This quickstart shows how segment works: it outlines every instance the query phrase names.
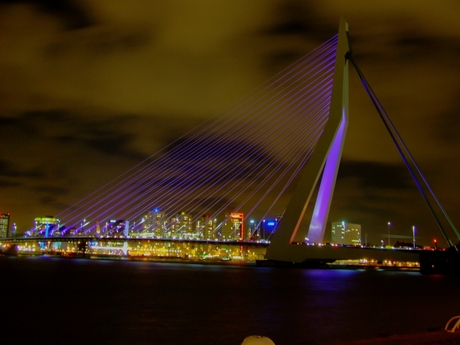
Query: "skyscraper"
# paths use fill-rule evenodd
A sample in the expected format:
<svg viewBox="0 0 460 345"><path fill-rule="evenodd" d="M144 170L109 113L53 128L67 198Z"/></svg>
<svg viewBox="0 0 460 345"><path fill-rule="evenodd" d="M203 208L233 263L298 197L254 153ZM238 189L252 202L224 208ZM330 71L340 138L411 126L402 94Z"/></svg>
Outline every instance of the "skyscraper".
<svg viewBox="0 0 460 345"><path fill-rule="evenodd" d="M244 240L244 213L238 212L231 212L230 214L225 215L225 220L222 226L221 231L222 235L222 239L227 240Z"/></svg>
<svg viewBox="0 0 460 345"><path fill-rule="evenodd" d="M212 218L208 215L203 215L203 216L198 219L197 218L196 224L195 231L197 235L197 238L206 239L212 239L217 238L217 234L215 232L217 220Z"/></svg>
<svg viewBox="0 0 460 345"><path fill-rule="evenodd" d="M0 238L5 238L10 236L9 231L10 214L8 213L6 214L1 214L0 217Z"/></svg>
<svg viewBox="0 0 460 345"><path fill-rule="evenodd" d="M144 235L141 237L150 237L161 238L165 236L165 228L167 221L165 213L159 210L159 208L155 208L150 211L144 217L144 225L142 233Z"/></svg>

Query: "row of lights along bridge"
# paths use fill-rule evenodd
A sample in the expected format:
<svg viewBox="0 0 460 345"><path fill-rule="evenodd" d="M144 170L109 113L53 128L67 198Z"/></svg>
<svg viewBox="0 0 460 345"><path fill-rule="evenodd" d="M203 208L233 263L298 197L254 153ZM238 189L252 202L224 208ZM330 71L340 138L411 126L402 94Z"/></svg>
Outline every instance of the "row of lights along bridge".
<svg viewBox="0 0 460 345"><path fill-rule="evenodd" d="M69 228L58 219L52 216L39 217L35 218L34 228L25 232L24 237L52 237L81 236L105 238L145 238L199 240L242 241L248 241L263 242L267 241L275 230L281 216L270 219L265 219L261 221L249 220L245 227L244 213L238 212L233 212L226 214L223 220L219 224L218 219L207 216L200 217L194 221L192 215L182 212L173 217L167 217L165 213L156 208L142 217L141 221L131 223L127 220L120 220L112 219L102 224L98 222L91 224L86 219L82 220L78 227ZM361 245L361 225L342 222L333 222L331 229L331 243ZM10 214L0 214L0 238L16 237L18 233L14 223L10 229ZM382 238L381 245L391 247L391 231L392 223L388 222L388 234L387 244ZM412 226L413 247L416 248L416 227ZM437 247L437 241L434 239L434 246ZM367 247L367 232L365 243ZM308 237L305 242L308 244Z"/></svg>

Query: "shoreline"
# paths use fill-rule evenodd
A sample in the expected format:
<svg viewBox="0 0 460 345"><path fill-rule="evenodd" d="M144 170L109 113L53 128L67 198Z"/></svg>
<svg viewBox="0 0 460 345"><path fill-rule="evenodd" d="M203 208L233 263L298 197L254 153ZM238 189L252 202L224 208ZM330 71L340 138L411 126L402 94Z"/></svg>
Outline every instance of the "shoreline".
<svg viewBox="0 0 460 345"><path fill-rule="evenodd" d="M284 264L276 265L270 264L268 260L246 261L239 261L212 259L186 259L178 257L123 256L113 255L82 254L72 255L64 255L48 253L41 253L27 254L19 253L16 255L5 255L3 256L24 257L47 257L72 260L72 259L108 260L111 261L133 261L159 263L176 263L204 265L215 265L240 267L244 266L253 267L272 267L279 268L312 269L354 270L394 271L420 272L419 267L406 267L382 265L365 265L343 264L333 264L321 262L310 262L303 264Z"/></svg>

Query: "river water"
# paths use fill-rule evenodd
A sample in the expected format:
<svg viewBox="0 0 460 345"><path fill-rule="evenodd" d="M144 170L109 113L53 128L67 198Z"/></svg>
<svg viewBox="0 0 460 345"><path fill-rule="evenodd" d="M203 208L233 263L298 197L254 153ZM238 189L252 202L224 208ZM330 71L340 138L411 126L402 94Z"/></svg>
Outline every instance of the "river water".
<svg viewBox="0 0 460 345"><path fill-rule="evenodd" d="M460 277L424 276L416 272L361 270L291 269L245 266L229 266L113 260L70 259L46 257L2 257L0 261L1 297L0 344L106 344L205 345L210 344L239 345L247 335L266 335L278 345L324 343L441 329L451 317L460 314Z"/></svg>

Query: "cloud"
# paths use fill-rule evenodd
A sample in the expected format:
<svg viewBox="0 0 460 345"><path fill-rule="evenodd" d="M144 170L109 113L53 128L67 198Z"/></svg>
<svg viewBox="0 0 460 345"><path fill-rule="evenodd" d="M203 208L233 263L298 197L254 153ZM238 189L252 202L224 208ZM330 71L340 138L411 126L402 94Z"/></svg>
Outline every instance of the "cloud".
<svg viewBox="0 0 460 345"><path fill-rule="evenodd" d="M42 176L42 172L41 174L38 170L22 170L16 167L8 162L4 160L0 160L0 176L5 177L17 177L21 178L24 177L31 178L29 177L34 177L34 178Z"/></svg>
<svg viewBox="0 0 460 345"><path fill-rule="evenodd" d="M217 3L201 0L155 1L87 0L31 1L1 1L0 8L0 124L3 130L0 142L3 149L0 182L5 198L2 206L27 221L38 215L57 212L175 140L218 112L241 99L253 89L336 33L340 15L348 20L355 58L416 159L453 210L457 205L451 186L456 183L456 172L460 167L457 150L459 143L455 133L458 92L460 33L457 15L460 6L456 0L447 0L435 5L430 1L389 1L366 3L354 0L332 1L224 0ZM371 224L372 219L390 217L390 211L383 211L383 204L395 204L391 211L412 220L418 212L412 204L408 207L408 181L402 171L400 159L359 81L351 71L350 76L350 121L335 204L345 206L334 214L344 212ZM269 141L259 155L270 154Z"/></svg>
<svg viewBox="0 0 460 345"><path fill-rule="evenodd" d="M258 23L240 21L245 9L232 6L230 2L221 3L229 8L227 12L219 8L215 17L201 14L199 7L191 6L187 13L184 6L178 10L154 2L146 6L136 2L127 6L120 3L102 2L84 4L87 12L92 12L98 24L75 30L62 30L60 20L35 11L27 5L6 6L2 17L3 27L0 37L5 44L5 53L0 59L0 70L5 77L0 92L4 100L1 105L6 111L24 110L24 108L77 107L83 104L114 112L133 112L146 115L160 112L197 114L201 116L216 112L236 97L234 90L239 88L243 92L254 85L253 70L255 59L252 47L243 46L251 40L245 38ZM242 27L234 26L230 32L224 24L235 20L240 23ZM193 25L186 20L194 16L201 19ZM246 51L248 59L240 59L242 49ZM19 22L27 23L26 27L17 27Z"/></svg>
<svg viewBox="0 0 460 345"><path fill-rule="evenodd" d="M379 162L361 161L342 161L340 165L339 176L339 180L346 179L353 179L357 181L358 186L362 188L383 189L405 189L413 185L409 172L402 162L399 164L387 164Z"/></svg>
<svg viewBox="0 0 460 345"><path fill-rule="evenodd" d="M2 127L6 134L0 138L0 146L9 148L3 152L3 157L0 163L0 176L2 183L3 204L13 215L26 213L29 217L29 225L37 214L53 214L83 195L88 194L147 156L136 148L136 141L130 131L130 124L136 121L131 117L125 116L105 118L101 115L93 118L64 111L57 111L28 112L13 118L1 118ZM32 204L27 212L26 204Z"/></svg>
<svg viewBox="0 0 460 345"><path fill-rule="evenodd" d="M72 0L49 1L45 0L22 0L17 1L7 1L5 2L18 3L20 2L32 4L38 11L55 16L67 30L71 30L80 29L92 25L93 21L83 7L76 2Z"/></svg>

